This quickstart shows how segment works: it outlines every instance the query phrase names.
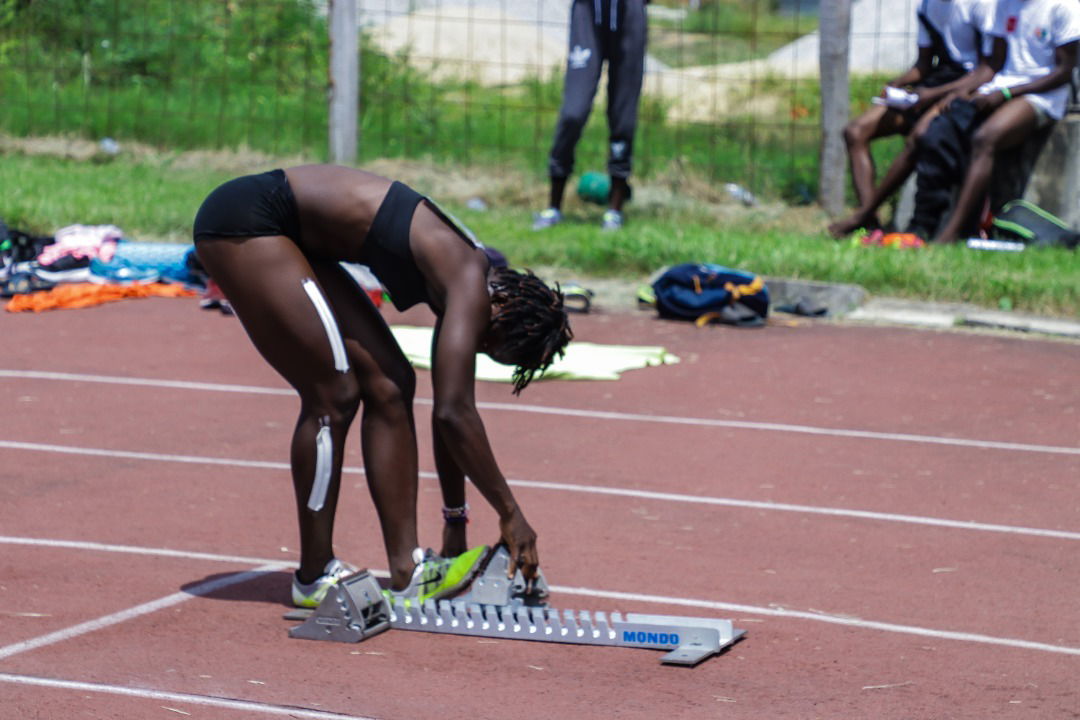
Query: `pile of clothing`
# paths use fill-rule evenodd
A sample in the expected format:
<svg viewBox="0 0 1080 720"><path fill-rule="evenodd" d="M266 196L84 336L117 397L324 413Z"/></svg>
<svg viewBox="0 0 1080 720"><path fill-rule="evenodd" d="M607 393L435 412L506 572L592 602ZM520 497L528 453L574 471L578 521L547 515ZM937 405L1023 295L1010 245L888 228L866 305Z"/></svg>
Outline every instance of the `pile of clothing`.
<svg viewBox="0 0 1080 720"><path fill-rule="evenodd" d="M198 264L191 244L133 242L125 238L122 230L114 225L70 225L59 230L52 236L39 236L9 228L0 220L0 297L11 298L6 307L10 311L50 309L56 307L83 307L123 297L144 297L149 295L194 296L205 290L208 280Z"/></svg>

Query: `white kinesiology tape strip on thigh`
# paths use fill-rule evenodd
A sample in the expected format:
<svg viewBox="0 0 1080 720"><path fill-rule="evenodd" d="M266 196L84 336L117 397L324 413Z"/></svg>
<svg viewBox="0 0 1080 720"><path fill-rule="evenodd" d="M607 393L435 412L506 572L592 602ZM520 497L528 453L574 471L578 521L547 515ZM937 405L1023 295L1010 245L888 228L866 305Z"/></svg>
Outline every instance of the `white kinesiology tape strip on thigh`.
<svg viewBox="0 0 1080 720"><path fill-rule="evenodd" d="M321 291L314 281L309 278L305 278L302 283L305 291L313 304L328 336L334 358L335 369L341 372L348 372L349 366L342 337L329 306Z"/></svg>
<svg viewBox="0 0 1080 720"><path fill-rule="evenodd" d="M317 512L323 508L328 490L332 472L333 452L333 442L330 428L325 419L316 437L316 460L313 483L307 505L310 510Z"/></svg>

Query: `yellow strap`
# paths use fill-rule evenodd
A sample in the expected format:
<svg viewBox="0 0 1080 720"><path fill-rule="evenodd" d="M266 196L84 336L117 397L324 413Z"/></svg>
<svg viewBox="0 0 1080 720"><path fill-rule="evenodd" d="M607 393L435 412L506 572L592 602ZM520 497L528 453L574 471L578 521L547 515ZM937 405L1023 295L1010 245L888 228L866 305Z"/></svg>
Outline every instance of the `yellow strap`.
<svg viewBox="0 0 1080 720"><path fill-rule="evenodd" d="M736 285L730 282L725 284L725 290L729 292L732 296L732 301L738 301L742 296L755 294L763 288L764 283L760 276L755 276L752 282L748 284Z"/></svg>
<svg viewBox="0 0 1080 720"><path fill-rule="evenodd" d="M699 328L703 327L715 320L721 319L721 314L717 312L708 312L698 317L695 321L695 325Z"/></svg>

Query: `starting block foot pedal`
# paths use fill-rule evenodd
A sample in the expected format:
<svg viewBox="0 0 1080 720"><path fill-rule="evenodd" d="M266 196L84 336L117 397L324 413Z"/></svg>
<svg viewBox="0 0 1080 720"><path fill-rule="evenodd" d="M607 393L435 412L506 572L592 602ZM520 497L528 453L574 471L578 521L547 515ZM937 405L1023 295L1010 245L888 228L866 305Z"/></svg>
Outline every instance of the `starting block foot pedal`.
<svg viewBox="0 0 1080 720"><path fill-rule="evenodd" d="M541 570L538 569L531 588L529 588L520 569L516 570L512 579L508 575L511 560L509 552L505 545L500 543L490 551L479 572L470 585L467 592L454 598L453 603L504 606L520 606L539 607L546 606L549 593L548 586Z"/></svg>
<svg viewBox="0 0 1080 720"><path fill-rule="evenodd" d="M364 569L344 578L328 590L320 605L314 610L299 610L286 614L286 619L303 619L302 623L289 630L289 637L356 643L390 628L390 613L379 583Z"/></svg>

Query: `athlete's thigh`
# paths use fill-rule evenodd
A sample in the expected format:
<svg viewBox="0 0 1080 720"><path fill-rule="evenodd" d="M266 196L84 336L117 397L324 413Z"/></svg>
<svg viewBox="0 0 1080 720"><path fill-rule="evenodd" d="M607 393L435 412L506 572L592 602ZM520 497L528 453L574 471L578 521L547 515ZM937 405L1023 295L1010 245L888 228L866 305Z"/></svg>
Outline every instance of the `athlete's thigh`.
<svg viewBox="0 0 1080 720"><path fill-rule="evenodd" d="M1038 123L1037 111L1028 101L1021 97L1007 102L992 113L977 131L976 139L991 146L995 152L1020 145L1036 128Z"/></svg>
<svg viewBox="0 0 1080 720"><path fill-rule="evenodd" d="M201 240L197 247L198 256L210 275L220 286L259 352L280 374L302 394L350 369L334 316L309 261L291 239L282 235L238 239L220 238Z"/></svg>
<svg viewBox="0 0 1080 720"><path fill-rule="evenodd" d="M899 134L906 134L911 126L911 120L907 114L884 106L874 104L854 120L852 124L869 139L874 139Z"/></svg>
<svg viewBox="0 0 1080 720"><path fill-rule="evenodd" d="M411 385L414 373L408 361L381 314L365 293L337 262L315 261L312 266L338 318L348 354L361 380L383 377L392 379L396 385Z"/></svg>

